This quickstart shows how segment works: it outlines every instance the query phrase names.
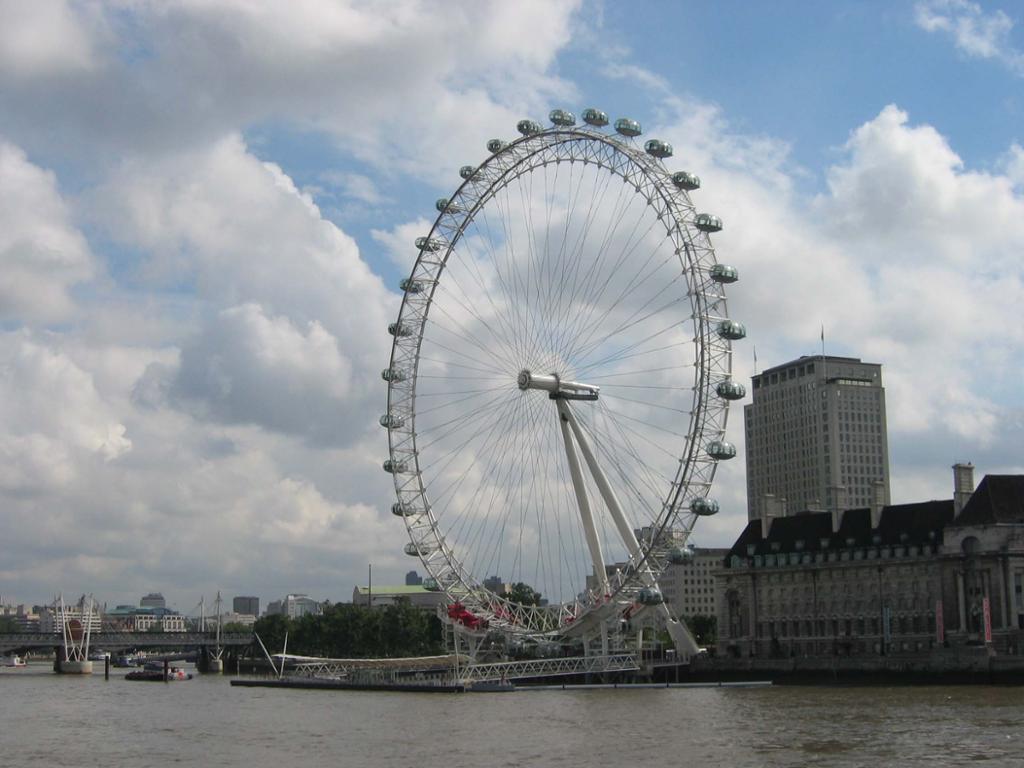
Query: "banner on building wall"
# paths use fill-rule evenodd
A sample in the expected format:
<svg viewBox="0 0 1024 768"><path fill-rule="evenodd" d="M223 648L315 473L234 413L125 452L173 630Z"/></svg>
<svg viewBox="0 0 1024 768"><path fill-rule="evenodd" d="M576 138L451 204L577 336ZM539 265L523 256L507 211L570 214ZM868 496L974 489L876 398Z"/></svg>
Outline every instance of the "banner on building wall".
<svg viewBox="0 0 1024 768"><path fill-rule="evenodd" d="M991 617L990 602L988 597L983 597L983 611L984 629L985 643L992 643L992 628Z"/></svg>
<svg viewBox="0 0 1024 768"><path fill-rule="evenodd" d="M944 636L944 624L943 605L941 600L936 601L935 612L935 627L936 639L939 644L943 644L945 639Z"/></svg>

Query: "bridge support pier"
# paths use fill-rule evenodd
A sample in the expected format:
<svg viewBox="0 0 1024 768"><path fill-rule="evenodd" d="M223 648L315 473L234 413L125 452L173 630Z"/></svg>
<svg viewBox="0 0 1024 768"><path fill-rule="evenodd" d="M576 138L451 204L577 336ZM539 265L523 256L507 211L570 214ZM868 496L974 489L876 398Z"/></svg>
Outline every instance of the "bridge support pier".
<svg viewBox="0 0 1024 768"><path fill-rule="evenodd" d="M204 645L198 651L196 663L197 670L201 673L218 675L223 674L224 668L224 661L220 654L212 651L209 647Z"/></svg>
<svg viewBox="0 0 1024 768"><path fill-rule="evenodd" d="M59 674L78 675L91 675L93 672L93 663L91 660L77 661L62 660L58 655L54 665L54 671Z"/></svg>

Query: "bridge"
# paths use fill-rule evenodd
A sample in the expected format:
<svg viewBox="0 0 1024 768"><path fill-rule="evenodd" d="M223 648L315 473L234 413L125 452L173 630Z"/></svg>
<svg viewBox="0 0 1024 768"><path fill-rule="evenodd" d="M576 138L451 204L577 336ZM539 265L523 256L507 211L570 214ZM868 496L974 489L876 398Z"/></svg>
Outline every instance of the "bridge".
<svg viewBox="0 0 1024 768"><path fill-rule="evenodd" d="M156 648L190 649L217 646L216 632L93 632L90 638L90 647L104 651L117 651L133 649ZM0 635L0 655L37 650L51 650L63 646L61 633L13 633ZM254 641L253 633L224 633L220 635L219 645L224 648L240 648L252 645Z"/></svg>

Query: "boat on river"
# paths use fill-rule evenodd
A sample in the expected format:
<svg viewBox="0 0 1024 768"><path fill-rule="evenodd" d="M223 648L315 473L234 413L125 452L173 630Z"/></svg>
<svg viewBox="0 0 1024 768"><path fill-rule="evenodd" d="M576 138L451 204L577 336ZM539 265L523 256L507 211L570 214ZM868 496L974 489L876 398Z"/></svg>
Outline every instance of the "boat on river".
<svg viewBox="0 0 1024 768"><path fill-rule="evenodd" d="M7 668L23 668L27 666L27 662L21 657L16 655L5 656L3 660L3 666Z"/></svg>
<svg viewBox="0 0 1024 768"><path fill-rule="evenodd" d="M171 667L167 672L166 679L163 669L146 669L130 672L125 677L126 680L139 681L148 681L167 682L191 680L193 675L178 667Z"/></svg>

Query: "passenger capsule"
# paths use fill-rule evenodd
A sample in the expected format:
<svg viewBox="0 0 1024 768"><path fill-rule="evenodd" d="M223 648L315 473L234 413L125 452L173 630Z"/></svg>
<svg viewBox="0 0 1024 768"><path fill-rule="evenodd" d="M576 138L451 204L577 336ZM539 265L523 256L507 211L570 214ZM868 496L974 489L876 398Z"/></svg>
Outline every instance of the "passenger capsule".
<svg viewBox="0 0 1024 768"><path fill-rule="evenodd" d="M496 138L487 141L486 148L493 154L501 151L508 146L507 142Z"/></svg>
<svg viewBox="0 0 1024 768"><path fill-rule="evenodd" d="M730 379L721 382L717 385L716 390L717 394L722 398L728 400L739 400L745 397L746 393L745 386L740 383Z"/></svg>
<svg viewBox="0 0 1024 768"><path fill-rule="evenodd" d="M423 251L435 252L441 249L442 243L438 240L433 239L426 237L420 237L415 240L415 245L418 250Z"/></svg>
<svg viewBox="0 0 1024 768"><path fill-rule="evenodd" d="M406 504L395 502L391 508L392 514L399 517L407 517L417 514L417 510Z"/></svg>
<svg viewBox="0 0 1024 768"><path fill-rule="evenodd" d="M642 134L641 124L637 121L629 118L620 118L615 123L614 127L616 132L621 135L633 138Z"/></svg>
<svg viewBox="0 0 1024 768"><path fill-rule="evenodd" d="M723 225L722 221L719 217L712 214L701 213L696 216L694 223L697 229L703 232L710 233L718 232L723 229Z"/></svg>
<svg viewBox="0 0 1024 768"><path fill-rule="evenodd" d="M516 127L520 134L527 136L541 132L543 129L541 125L535 121L527 119L519 120Z"/></svg>
<svg viewBox="0 0 1024 768"><path fill-rule="evenodd" d="M707 450L708 455L717 460L728 460L736 456L736 449L734 445L725 441L713 441L708 443ZM696 511L691 504L691 511Z"/></svg>
<svg viewBox="0 0 1024 768"><path fill-rule="evenodd" d="M676 187L689 191L693 191L700 188L701 182L699 176L685 171L680 171L672 174L672 181Z"/></svg>
<svg viewBox="0 0 1024 768"><path fill-rule="evenodd" d="M745 338L746 334L746 330L744 325L737 321L727 319L718 323L717 332L721 338L734 341Z"/></svg>
<svg viewBox="0 0 1024 768"><path fill-rule="evenodd" d="M395 337L408 337L412 335L412 329L400 322L390 323L388 327L388 333Z"/></svg>
<svg viewBox="0 0 1024 768"><path fill-rule="evenodd" d="M562 127L567 127L574 126L576 122L575 115L571 112L560 109L554 109L549 114L550 121L555 125Z"/></svg>
<svg viewBox="0 0 1024 768"><path fill-rule="evenodd" d="M384 414L379 418L379 422L382 427L389 428L401 428L404 424L404 417L400 416L400 415L388 413L389 414Z"/></svg>
<svg viewBox="0 0 1024 768"><path fill-rule="evenodd" d="M435 579L427 577L423 579L422 585L425 590L431 592L436 592L440 591L440 587L438 583Z"/></svg>
<svg viewBox="0 0 1024 768"><path fill-rule="evenodd" d="M424 289L423 283L419 281L407 278L400 281L400 287L404 292L415 294L421 293Z"/></svg>
<svg viewBox="0 0 1024 768"><path fill-rule="evenodd" d="M597 127L603 127L608 125L609 119L606 113L600 110L593 108L587 108L582 113L583 120L589 125Z"/></svg>
<svg viewBox="0 0 1024 768"><path fill-rule="evenodd" d="M415 557L422 557L427 555L436 550L436 546L425 542L421 543L418 547L415 542L409 542L404 547L404 551L407 555Z"/></svg>
<svg viewBox="0 0 1024 768"><path fill-rule="evenodd" d="M651 139L645 143L645 152L654 157L661 159L669 158L673 155L673 146L668 142L656 139Z"/></svg>
<svg viewBox="0 0 1024 768"><path fill-rule="evenodd" d="M698 497L691 502L690 509L694 514L701 516L710 516L719 512L719 505L717 501L702 497ZM724 458L729 458L735 455L735 449L730 443L717 443L720 446L726 446L733 452ZM711 450L715 443L709 444L709 452L714 456Z"/></svg>
<svg viewBox="0 0 1024 768"><path fill-rule="evenodd" d="M676 565L681 565L691 563L694 557L693 547L689 545L682 547L676 547L669 551L668 556L669 562Z"/></svg>
<svg viewBox="0 0 1024 768"><path fill-rule="evenodd" d="M452 214L461 212L463 207L456 201L445 198L440 198L435 201L435 206L438 211L442 213L448 213Z"/></svg>
<svg viewBox="0 0 1024 768"><path fill-rule="evenodd" d="M400 460L388 459L383 464L384 471L385 471L391 474L402 474L408 472L408 467L406 462Z"/></svg>
<svg viewBox="0 0 1024 768"><path fill-rule="evenodd" d="M460 178L467 180L473 177L476 173L477 168L475 166L467 165L461 167L459 171Z"/></svg>
<svg viewBox="0 0 1024 768"><path fill-rule="evenodd" d="M641 589L638 595L638 602L639 602L645 605L658 605L664 602L664 598L660 590L655 587L646 587Z"/></svg>
<svg viewBox="0 0 1024 768"><path fill-rule="evenodd" d="M384 381L393 382L403 382L407 377L405 371L401 369L393 368L386 368L381 371L381 377Z"/></svg>
<svg viewBox="0 0 1024 768"><path fill-rule="evenodd" d="M735 283L738 279L738 271L734 266L723 264L716 264L711 267L710 274L713 281L720 283Z"/></svg>

